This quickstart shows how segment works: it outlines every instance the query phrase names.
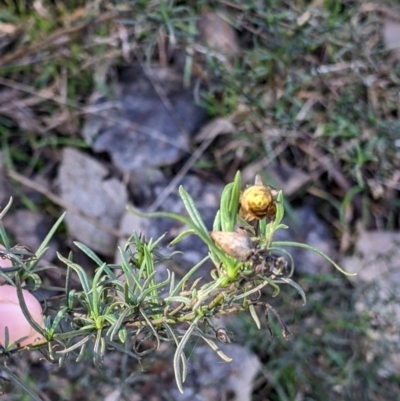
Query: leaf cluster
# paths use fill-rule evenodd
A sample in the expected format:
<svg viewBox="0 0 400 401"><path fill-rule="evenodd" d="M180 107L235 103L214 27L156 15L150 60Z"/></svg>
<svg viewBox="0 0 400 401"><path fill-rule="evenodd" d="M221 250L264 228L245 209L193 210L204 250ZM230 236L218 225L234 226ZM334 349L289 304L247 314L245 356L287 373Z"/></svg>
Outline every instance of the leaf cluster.
<svg viewBox="0 0 400 401"><path fill-rule="evenodd" d="M39 262L46 250L47 244L63 220L64 214L60 217L36 253L29 254L28 260L11 247L4 229L0 232L5 248L4 255L11 258L16 265L11 270L0 273L8 282L17 287L22 310L28 321L47 340L30 348L43 348L47 358L62 364L67 355L75 355L78 362L88 348L92 351L95 365L101 365L107 351L119 350L128 354L140 362L141 358L159 348L162 342L171 342L176 345L174 368L177 385L182 392L187 370L184 348L193 336L201 338L225 361L231 360L218 348L218 341L229 342L229 337L223 328L215 329L212 318L241 311L249 312L257 327L261 327L255 306L263 306L268 323L268 311L272 312L281 324L285 339L290 334L278 313L272 306L262 300L262 288L272 286L275 297L285 283L293 286L306 303L305 293L291 277L294 269L294 261L284 247L297 246L320 252L304 244L273 241L275 230L287 228L282 222L284 214L282 192L278 194L276 219L267 223L264 219L255 227L238 216L241 190L241 178L238 172L234 181L226 186L221 196L220 208L216 215L213 226L214 231L233 232L238 225L252 236L255 253L247 260L238 260L227 253L213 241L191 196L181 187L179 192L187 212L187 216L163 212L147 214L131 209L134 214L150 217L168 217L183 223L187 228L172 241L174 245L188 235L196 235L208 246L208 253L180 279L167 269L167 278L160 280L156 266L163 260L174 255L161 255L156 249L163 237L155 241L133 233L123 248L119 248L120 264L108 264L81 242L74 243L93 263L95 267L93 278L75 261L71 253L67 258L58 253L58 258L66 266L66 280L64 288L52 288L60 294L45 300L45 327L41 328L31 317L22 297L22 283L32 289L43 288L39 273L41 269ZM210 278L192 279L193 275L206 260L211 260L215 267ZM5 345L2 354L11 353L20 350L15 343ZM71 279L73 275L77 276L81 289L71 288ZM338 269L343 272L335 263L325 256Z"/></svg>

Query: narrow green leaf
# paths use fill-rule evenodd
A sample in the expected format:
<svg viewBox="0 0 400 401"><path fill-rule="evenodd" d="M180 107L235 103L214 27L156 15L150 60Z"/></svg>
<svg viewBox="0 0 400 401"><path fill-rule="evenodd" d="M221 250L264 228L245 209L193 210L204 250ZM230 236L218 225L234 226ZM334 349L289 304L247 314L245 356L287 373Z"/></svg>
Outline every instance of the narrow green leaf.
<svg viewBox="0 0 400 401"><path fill-rule="evenodd" d="M237 219L238 213L239 202L241 190L241 176L240 171L238 171L235 176L233 184L231 188L230 194L229 205L228 204L229 218L230 226L228 231L233 231L235 227Z"/></svg>
<svg viewBox="0 0 400 401"><path fill-rule="evenodd" d="M195 224L200 229L207 235L208 235L208 231L197 209L191 196L186 192L182 186L180 186L179 189L179 193L181 197L185 207L190 217Z"/></svg>
<svg viewBox="0 0 400 401"><path fill-rule="evenodd" d="M321 251L309 245L296 242L286 241L274 241L271 245L274 247L291 247L289 246L296 247L306 249L314 252L318 254L324 258L329 262L340 272L345 275L350 276L355 276L358 274L356 273L349 273L345 271L337 264L327 255Z"/></svg>
<svg viewBox="0 0 400 401"><path fill-rule="evenodd" d="M109 345L122 353L139 361L140 363L140 358L126 346L130 345L129 344L129 342L125 342L123 346L120 346L122 345L113 341L107 340L106 340Z"/></svg>
<svg viewBox="0 0 400 401"><path fill-rule="evenodd" d="M103 263L96 271L95 275L92 281L91 291L92 297L92 308L91 312L94 319L98 318L100 314L99 301L100 293L101 295L102 286L100 283L100 281L103 275L106 265L106 263Z"/></svg>
<svg viewBox="0 0 400 401"><path fill-rule="evenodd" d="M220 250L214 243L207 232L200 228L190 219L184 216L174 213L159 212L149 213L143 213L130 207L126 208L133 214L141 217L156 218L162 217L174 219L181 222L189 227L195 231L195 232L201 239L209 248L218 261L222 261L229 266L229 260L227 260L225 253Z"/></svg>
<svg viewBox="0 0 400 401"><path fill-rule="evenodd" d="M220 358L227 363L232 362L233 359L227 356L218 346L215 342L200 333L198 335L208 344L213 351L215 351Z"/></svg>
<svg viewBox="0 0 400 401"><path fill-rule="evenodd" d="M143 289L141 294L138 297L138 303L139 303L143 302L146 297L149 293L152 294L152 298L155 300L158 300L158 294L157 290L167 286L169 284L170 280L170 272L168 269L167 272L168 276L166 280L160 283L155 284L154 281L154 277L156 273L157 272L153 272L145 282L143 285Z"/></svg>
<svg viewBox="0 0 400 401"><path fill-rule="evenodd" d="M32 327L39 333L45 337L46 333L44 329L33 319L26 305L25 299L23 295L23 291L21 285L19 274L16 274L15 279L17 294L18 299L21 310L26 320L27 320L31 327Z"/></svg>
<svg viewBox="0 0 400 401"><path fill-rule="evenodd" d="M80 348L82 346L86 343L91 339L91 334L86 336L76 343L75 343L71 346L62 350L57 351L57 354L66 354L70 353L76 349Z"/></svg>
<svg viewBox="0 0 400 401"><path fill-rule="evenodd" d="M54 224L50 230L35 253L35 255L37 259L27 263L27 264L30 270L31 269L37 264L39 260L43 255L45 251L45 250L56 231L64 219L66 212L64 212L57 220Z"/></svg>
<svg viewBox="0 0 400 401"><path fill-rule="evenodd" d="M69 260L65 258L60 254L57 251L57 256L61 262L62 261L65 264L71 268L76 272L78 276L86 297L87 297L89 304L92 305L92 301L90 293L91 289L90 281L85 271L80 265L76 264Z"/></svg>
<svg viewBox="0 0 400 401"><path fill-rule="evenodd" d="M181 290L183 285L201 266L203 264L209 259L209 256L207 256L204 258L192 268L189 271L179 282L173 291L171 292L169 297L173 297L174 296Z"/></svg>
<svg viewBox="0 0 400 401"><path fill-rule="evenodd" d="M83 359L85 355L85 351L87 346L87 342L84 342L80 348L78 356L76 359L76 362L80 362L82 359L83 361Z"/></svg>
<svg viewBox="0 0 400 401"><path fill-rule="evenodd" d="M167 293L171 294L173 292L175 285L175 273L173 272L171 272L171 279L170 281L169 292Z"/></svg>
<svg viewBox="0 0 400 401"><path fill-rule="evenodd" d="M173 246L175 245L188 236L191 235L195 234L195 230L191 229L189 229L180 233L175 239L170 242L169 246Z"/></svg>
<svg viewBox="0 0 400 401"><path fill-rule="evenodd" d="M127 209L129 212L140 217L151 218L168 218L177 220L189 226L191 226L191 220L188 218L179 214L170 212L156 212L148 213L142 212L129 206L128 205Z"/></svg>
<svg viewBox="0 0 400 401"><path fill-rule="evenodd" d="M245 298L259 291L264 287L270 283L270 282L266 280L260 284L259 285L244 293L233 297L233 301L239 300L240 299Z"/></svg>
<svg viewBox="0 0 400 401"><path fill-rule="evenodd" d="M208 246L213 247L214 245L213 241L212 241L207 232L200 228L190 219L186 217L176 213L160 212L148 213L144 213L130 207L127 207L127 210L133 214L141 217L152 218L168 218L176 220L186 225L195 231L195 232Z"/></svg>
<svg viewBox="0 0 400 401"><path fill-rule="evenodd" d="M174 357L173 362L175 377L177 385L179 391L183 394L183 379L182 371L186 369L186 367L181 368L179 362L184 352L184 348L186 344L190 338L194 330L197 327L199 320L203 317L199 315L195 318L186 331L178 345Z"/></svg>
<svg viewBox="0 0 400 401"><path fill-rule="evenodd" d="M153 238L150 238L149 243L147 244L151 252L152 251L160 244L162 240L163 240L167 233L162 234L157 240L154 241Z"/></svg>
<svg viewBox="0 0 400 401"><path fill-rule="evenodd" d="M27 386L23 380L22 380L9 369L6 365L2 365L2 368L4 372L6 372L7 376L12 382L16 383L18 387L22 388L25 392L27 394L31 397L31 400L36 401L42 401L42 400L31 388Z"/></svg>
<svg viewBox="0 0 400 401"><path fill-rule="evenodd" d="M3 346L4 346L4 349L8 349L9 345L9 331L8 326L5 326L4 331L4 336L5 342Z"/></svg>
<svg viewBox="0 0 400 401"><path fill-rule="evenodd" d="M122 313L120 313L116 322L110 328L107 332L107 334L110 338L111 342L112 341L117 332L118 333L120 329L125 318L132 312L131 308L125 308Z"/></svg>
<svg viewBox="0 0 400 401"><path fill-rule="evenodd" d="M260 321L256 312L255 308L253 304L250 304L249 306L249 310L252 317L258 329L261 329L261 326Z"/></svg>
<svg viewBox="0 0 400 401"><path fill-rule="evenodd" d="M126 328L125 327L121 327L118 332L118 336L119 340L121 343L125 343L127 341L128 337L128 333Z"/></svg>
<svg viewBox="0 0 400 401"><path fill-rule="evenodd" d="M234 231L235 226L237 221L239 202L240 195L241 189L241 179L240 172L237 172L233 183L226 185L222 193L221 198L220 207L221 225L222 231Z"/></svg>
<svg viewBox="0 0 400 401"><path fill-rule="evenodd" d="M153 334L156 340L156 350L159 350L161 345L160 338L150 319L149 319L147 315L144 311L143 308L139 308L139 311L142 316L143 317L147 324L147 326Z"/></svg>
<svg viewBox="0 0 400 401"><path fill-rule="evenodd" d="M0 278L5 282L13 286L14 284L13 280L5 273L3 271L7 269L0 269ZM19 268L15 269L18 270L18 269Z"/></svg>
<svg viewBox="0 0 400 401"><path fill-rule="evenodd" d="M10 243L7 235L3 225L1 223L0 225L0 236L3 244L6 249L9 250L10 248Z"/></svg>
<svg viewBox="0 0 400 401"><path fill-rule="evenodd" d="M284 207L283 192L281 191L279 191L276 201L276 209L277 209L275 218L274 222L274 226L277 227L281 222L284 216Z"/></svg>
<svg viewBox="0 0 400 401"><path fill-rule="evenodd" d="M7 213L11 207L13 202L13 198L11 196L7 204L0 213L0 220L2 220Z"/></svg>
<svg viewBox="0 0 400 401"><path fill-rule="evenodd" d="M102 266L104 262L89 248L85 245L77 241L73 241L74 245L78 248L87 256L95 262L98 266ZM116 278L114 272L106 265L104 268L111 279L115 279Z"/></svg>
<svg viewBox="0 0 400 401"><path fill-rule="evenodd" d="M266 219L263 219L259 221L259 225L260 235L264 237L268 236L267 235L267 224Z"/></svg>
<svg viewBox="0 0 400 401"><path fill-rule="evenodd" d="M181 379L183 383L186 379L187 375L187 363L186 358L183 352L182 351L180 358L181 358L182 366L182 370ZM178 338L176 336L172 328L168 324L164 323L163 326L166 330L169 335L169 336L175 343L177 347L179 344Z"/></svg>
<svg viewBox="0 0 400 401"><path fill-rule="evenodd" d="M220 231L222 230L221 225L221 215L220 210L218 210L214 219L213 226L213 231Z"/></svg>
<svg viewBox="0 0 400 401"><path fill-rule="evenodd" d="M125 276L125 280L131 285L132 285L132 279L134 282L134 286L132 290L134 294L136 290L136 287L139 291L143 290L139 280L129 264L129 263L126 257L126 253L119 247L118 248L121 259L121 263L120 266L122 271Z"/></svg>
<svg viewBox="0 0 400 401"><path fill-rule="evenodd" d="M191 299L187 298L188 297L178 296L174 296L172 297L168 297L164 299L164 302L169 303L174 302L183 303L187 306L189 306L191 303Z"/></svg>
<svg viewBox="0 0 400 401"><path fill-rule="evenodd" d="M230 214L229 205L230 205L233 182L225 186L221 195L220 206L219 213L220 211L221 225L222 231L233 231L233 228L231 228L232 223Z"/></svg>
<svg viewBox="0 0 400 401"><path fill-rule="evenodd" d="M145 245L143 249L144 256L144 260L146 265L146 275L149 276L155 272L154 264L152 256L151 251L148 246Z"/></svg>
<svg viewBox="0 0 400 401"><path fill-rule="evenodd" d="M303 306L306 305L306 296L304 291L300 286L300 285L293 280L289 278L283 277L284 278L280 278L279 282L280 281L287 283L293 287L295 288L302 298L303 302Z"/></svg>
<svg viewBox="0 0 400 401"><path fill-rule="evenodd" d="M97 330L93 353L94 351L93 360L95 366L100 367L102 364L103 359L105 352L105 340L102 335L102 330L101 329Z"/></svg>
<svg viewBox="0 0 400 401"><path fill-rule="evenodd" d="M53 337L55 332L60 325L61 320L63 319L65 314L68 310L68 307L62 307L57 313L53 320L51 327L47 331L47 336L48 340L51 340Z"/></svg>
<svg viewBox="0 0 400 401"><path fill-rule="evenodd" d="M74 245L79 249L87 256L97 264L97 266L99 266L103 265L104 262L100 259L96 253L94 252L88 247L82 243L77 241L73 241Z"/></svg>

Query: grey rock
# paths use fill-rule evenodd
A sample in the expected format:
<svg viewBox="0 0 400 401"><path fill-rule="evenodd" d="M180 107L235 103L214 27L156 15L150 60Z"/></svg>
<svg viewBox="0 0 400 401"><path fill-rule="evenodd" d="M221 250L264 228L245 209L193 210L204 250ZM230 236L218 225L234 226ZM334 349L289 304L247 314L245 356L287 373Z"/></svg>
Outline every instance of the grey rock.
<svg viewBox="0 0 400 401"><path fill-rule="evenodd" d="M127 193L125 188L116 178L107 178L108 172L106 168L94 159L72 148L64 148L57 178L60 195L63 199L86 214L95 218L103 224L113 228L118 226L127 202ZM72 211L68 211L65 220L71 236L98 252L105 255L111 255L115 252L116 237L95 225Z"/></svg>
<svg viewBox="0 0 400 401"><path fill-rule="evenodd" d="M117 82L113 91L117 99L103 110L102 105L107 103L104 98L98 98L93 105L98 107L100 111L89 114L84 127L84 136L95 152L105 152L109 153L115 166L123 172L129 172L148 167L154 167L174 164L185 154L190 153L190 137L196 133L207 119L207 111L195 104L193 89L184 87L181 74L170 68L153 68L145 72L138 66L120 68Z"/></svg>
<svg viewBox="0 0 400 401"><path fill-rule="evenodd" d="M250 401L251 397L253 381L260 368L261 364L257 356L244 347L238 345L228 344L217 344L224 354L233 360L229 363L225 363L212 349L207 346L196 346L190 356L190 361L188 375L184 385L184 394L179 393L177 389L172 386L171 393L177 401L201 400L218 401L222 399L229 399L235 401Z"/></svg>

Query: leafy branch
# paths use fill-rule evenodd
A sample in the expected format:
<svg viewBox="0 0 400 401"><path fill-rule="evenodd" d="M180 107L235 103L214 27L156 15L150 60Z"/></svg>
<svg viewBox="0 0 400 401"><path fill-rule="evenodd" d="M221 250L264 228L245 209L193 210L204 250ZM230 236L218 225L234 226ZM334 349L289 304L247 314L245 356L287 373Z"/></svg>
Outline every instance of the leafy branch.
<svg viewBox="0 0 400 401"><path fill-rule="evenodd" d="M0 236L6 248L2 255L13 260L13 268L0 273L8 282L16 286L21 307L30 325L45 338L41 343L29 345L28 349L47 348L46 358L57 361L61 364L69 354L76 355L76 361L80 360L88 347L92 348L94 364L101 365L105 354L111 350L123 350L139 361L166 341L177 344L173 363L177 387L182 391L187 372L187 364L184 351L187 343L194 336L201 338L224 360L230 360L218 347L217 342L230 342L224 329L215 330L211 318L246 310L260 329L261 325L255 306L264 308L267 324L270 311L281 324L283 337L287 338L290 333L278 312L269 303L262 300L262 289L267 286L272 287L274 296L278 294L283 284L288 284L295 288L305 303L306 295L300 286L291 278L294 268L294 260L284 247L294 246L310 249L326 258L340 273L347 274L335 262L321 252L305 244L273 240L276 230L288 228L282 223L284 212L282 192L263 185L258 179L254 185L242 191L240 173L236 173L234 181L226 186L221 195L220 208L214 219L213 232L209 232L191 196L180 186L179 193L188 215L164 212L146 214L134 209L128 209L135 214L147 218L164 217L174 219L187 226L171 243L176 244L188 235L198 236L208 247L208 253L178 281L174 273L167 271L167 278L160 282L156 274L157 263L174 255L162 256L156 250L162 238L147 241L134 232L123 248L118 249L121 262L118 266L106 263L83 243L75 242L77 248L92 260L96 267L93 278L74 260L72 253L67 257L57 254L58 258L66 267L66 281L64 289L58 289L61 294L47 299L44 324L41 328L31 316L21 292L28 282L41 286L39 261L45 253L48 242L61 223L64 215L58 220L36 253L27 255L11 247L4 229L0 228ZM215 266L206 284L200 284L200 280L193 280L193 275L209 259ZM24 348L7 340L0 354L12 354ZM71 276L77 276L82 290L71 290ZM148 350L141 350L145 344L153 344ZM182 331L182 324L188 324L187 328Z"/></svg>

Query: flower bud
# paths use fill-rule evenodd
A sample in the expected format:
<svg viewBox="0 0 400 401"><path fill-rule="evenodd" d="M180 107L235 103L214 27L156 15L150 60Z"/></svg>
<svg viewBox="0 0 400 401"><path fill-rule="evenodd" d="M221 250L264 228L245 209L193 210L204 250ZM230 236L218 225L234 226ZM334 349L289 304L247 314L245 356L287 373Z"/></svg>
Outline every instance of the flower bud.
<svg viewBox="0 0 400 401"><path fill-rule="evenodd" d="M234 232L212 231L210 235L214 242L227 254L232 257L241 261L247 261L253 255L254 251L254 245L250 238L246 234Z"/></svg>
<svg viewBox="0 0 400 401"><path fill-rule="evenodd" d="M266 217L271 219L275 217L276 211L276 202L277 190L269 186L256 184L250 186L243 191L240 197L240 205L239 214L243 219L247 221L260 220Z"/></svg>

